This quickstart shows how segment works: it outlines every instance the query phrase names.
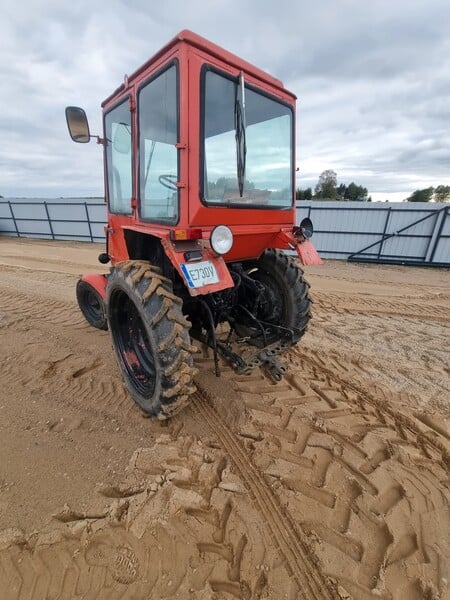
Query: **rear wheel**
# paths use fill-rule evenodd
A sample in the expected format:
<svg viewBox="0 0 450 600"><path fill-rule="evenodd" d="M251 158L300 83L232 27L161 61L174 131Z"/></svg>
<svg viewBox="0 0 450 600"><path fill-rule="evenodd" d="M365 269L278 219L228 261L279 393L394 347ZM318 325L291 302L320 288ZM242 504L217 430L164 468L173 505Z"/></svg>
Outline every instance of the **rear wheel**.
<svg viewBox="0 0 450 600"><path fill-rule="evenodd" d="M107 330L108 326L107 323L105 303L102 297L94 287L85 281L79 280L76 287L76 295L79 307L83 315L90 325L102 330Z"/></svg>
<svg viewBox="0 0 450 600"><path fill-rule="evenodd" d="M195 389L193 383L194 369L189 332L189 323L183 315L181 309L181 300L173 294L171 281L159 274L159 270L145 261L125 261L115 265L108 279L107 296L107 314L109 327L117 360L127 387L134 401L147 413L160 419L169 418L186 405Z"/></svg>
<svg viewBox="0 0 450 600"><path fill-rule="evenodd" d="M262 293L253 315L260 321L280 327L280 329L274 328L267 334L266 341L269 344L288 339L286 329L293 332L291 339L292 344L297 343L306 331L310 318L310 309L309 284L305 281L302 270L294 258L277 249L266 249L258 260L247 266L246 270L248 275L262 285ZM258 328L253 325L250 320L246 319L246 332L258 335ZM255 345L261 345L261 337L255 339Z"/></svg>

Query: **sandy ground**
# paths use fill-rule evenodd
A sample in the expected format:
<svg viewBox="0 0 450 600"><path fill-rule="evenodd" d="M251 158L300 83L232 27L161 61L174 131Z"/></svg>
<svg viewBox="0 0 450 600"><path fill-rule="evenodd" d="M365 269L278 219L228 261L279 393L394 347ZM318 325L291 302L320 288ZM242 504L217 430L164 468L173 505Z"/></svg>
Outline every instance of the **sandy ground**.
<svg viewBox="0 0 450 600"><path fill-rule="evenodd" d="M221 379L214 378L211 357L203 351L196 357L198 390L190 406L167 424L145 419L124 390L113 356L108 333L90 328L77 310L74 289L78 274L100 271L96 258L101 246L0 238L0 598L5 600L108 599L322 599L448 599L449 527L450 271L391 266L353 265L337 261L306 270L313 298L313 320L302 342L284 357L289 372L280 384L273 384L259 371L243 378L223 365Z"/></svg>

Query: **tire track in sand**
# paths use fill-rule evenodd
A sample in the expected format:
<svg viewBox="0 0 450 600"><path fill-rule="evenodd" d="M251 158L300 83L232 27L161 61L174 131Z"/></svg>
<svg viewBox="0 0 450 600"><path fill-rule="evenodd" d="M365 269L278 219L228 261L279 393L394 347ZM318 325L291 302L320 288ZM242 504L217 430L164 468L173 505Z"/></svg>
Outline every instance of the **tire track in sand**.
<svg viewBox="0 0 450 600"><path fill-rule="evenodd" d="M284 381L275 387L256 371L249 377L237 377L234 381L251 418L243 417L238 427L241 436L252 442L254 466L272 483L271 487L286 507L286 513L312 542L324 573L336 580L354 598L366 600L375 598L419 600L444 597L448 581L449 547L449 491L445 482L449 461L447 440L431 425L399 412L390 406L389 394L373 387L371 394L354 382L353 371L349 383L336 376L336 370L344 371L344 365L325 356L318 357L297 348L288 353L289 369Z"/></svg>
<svg viewBox="0 0 450 600"><path fill-rule="evenodd" d="M73 302L42 298L41 297L37 303L35 298L30 294L17 291L4 290L0 290L0 299L1 311L9 316L7 326L14 326L22 322L28 323L35 320L44 321L50 324L67 328L84 329L88 329L89 327L76 305L75 298Z"/></svg>
<svg viewBox="0 0 450 600"><path fill-rule="evenodd" d="M269 530L274 543L285 560L291 575L296 581L301 598L322 600L339 598L329 581L323 576L318 568L316 559L307 541L298 530L294 521L284 511L263 477L251 462L245 450L233 434L224 424L213 408L209 405L201 395L196 393L193 400L194 407L217 436L227 453L241 478L254 500L266 526ZM208 395L203 390L203 396Z"/></svg>
<svg viewBox="0 0 450 600"><path fill-rule="evenodd" d="M131 459L126 480L120 486L103 488L102 493L109 501L102 515L93 508L83 514L65 507L47 531L27 536L16 530L0 534L0 586L3 600L27 600L89 598L97 600L182 598L203 599L232 597L241 600L258 600L280 594L290 600L298 599L285 568L276 563L280 560L269 539L255 525L260 518L244 493L244 484L228 469L228 460L222 452L187 436L180 435L180 429L174 427L171 434L161 436L153 447L138 449Z"/></svg>
<svg viewBox="0 0 450 600"><path fill-rule="evenodd" d="M328 312L344 314L371 314L381 316L398 316L445 323L450 321L447 305L450 296L442 293L429 297L424 298L422 302L417 302L417 297L413 298L411 302L407 302L399 298L387 298L379 296L346 295L342 294L325 293L316 291L313 295L314 302L318 308Z"/></svg>
<svg viewBox="0 0 450 600"><path fill-rule="evenodd" d="M95 410L97 414L104 410L114 414L125 409L127 414L137 411L125 389L112 354L108 333L101 332L89 326L76 305L75 295L73 302L40 298L37 303L30 294L0 290L0 300L5 322L0 324L8 331L14 330L14 338L23 338L20 355L12 357L8 356L1 366L3 381L15 386L21 385L27 388L31 394L49 393L62 399L69 398L71 404L75 401L85 409ZM38 326L41 331L40 341L34 343L28 339L27 329L31 326ZM52 357L48 360L43 360L42 355ZM86 348L86 339L90 340L90 345ZM48 348L48 352L43 352L44 348Z"/></svg>

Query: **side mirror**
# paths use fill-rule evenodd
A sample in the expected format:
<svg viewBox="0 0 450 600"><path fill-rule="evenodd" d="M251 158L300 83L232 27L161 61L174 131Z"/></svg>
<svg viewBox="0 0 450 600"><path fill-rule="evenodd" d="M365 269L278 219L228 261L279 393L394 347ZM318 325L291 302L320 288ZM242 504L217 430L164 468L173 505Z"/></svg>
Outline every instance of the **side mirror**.
<svg viewBox="0 0 450 600"><path fill-rule="evenodd" d="M86 143L90 141L90 133L88 121L84 109L70 106L71 107L66 107L65 111L67 124L71 138L74 142L81 143Z"/></svg>
<svg viewBox="0 0 450 600"><path fill-rule="evenodd" d="M294 226L292 231L295 237L306 240L310 239L314 232L312 221L308 218L305 218L301 221L300 226Z"/></svg>
<svg viewBox="0 0 450 600"><path fill-rule="evenodd" d="M305 218L301 221L300 225L300 229L302 234L305 239L310 239L312 236L314 232L313 224L311 220L309 218Z"/></svg>

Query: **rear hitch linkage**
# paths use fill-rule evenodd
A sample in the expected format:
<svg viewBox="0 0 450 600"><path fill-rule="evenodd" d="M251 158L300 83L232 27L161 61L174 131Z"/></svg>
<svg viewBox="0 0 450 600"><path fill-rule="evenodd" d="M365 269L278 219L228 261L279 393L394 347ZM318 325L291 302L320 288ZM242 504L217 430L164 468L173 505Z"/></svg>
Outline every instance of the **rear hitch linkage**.
<svg viewBox="0 0 450 600"><path fill-rule="evenodd" d="M284 342L277 341L262 348L246 359L245 359L231 349L231 343L223 343L218 341L214 331L206 335L197 331L193 332L191 329L191 336L213 349L214 357L215 371L216 377L220 377L220 370L218 360L218 354L227 360L235 371L240 374L249 374L258 366L265 370L272 379L277 382L281 381L287 369L283 363L276 358L279 354L292 345L295 337L295 331L288 330L290 334Z"/></svg>

